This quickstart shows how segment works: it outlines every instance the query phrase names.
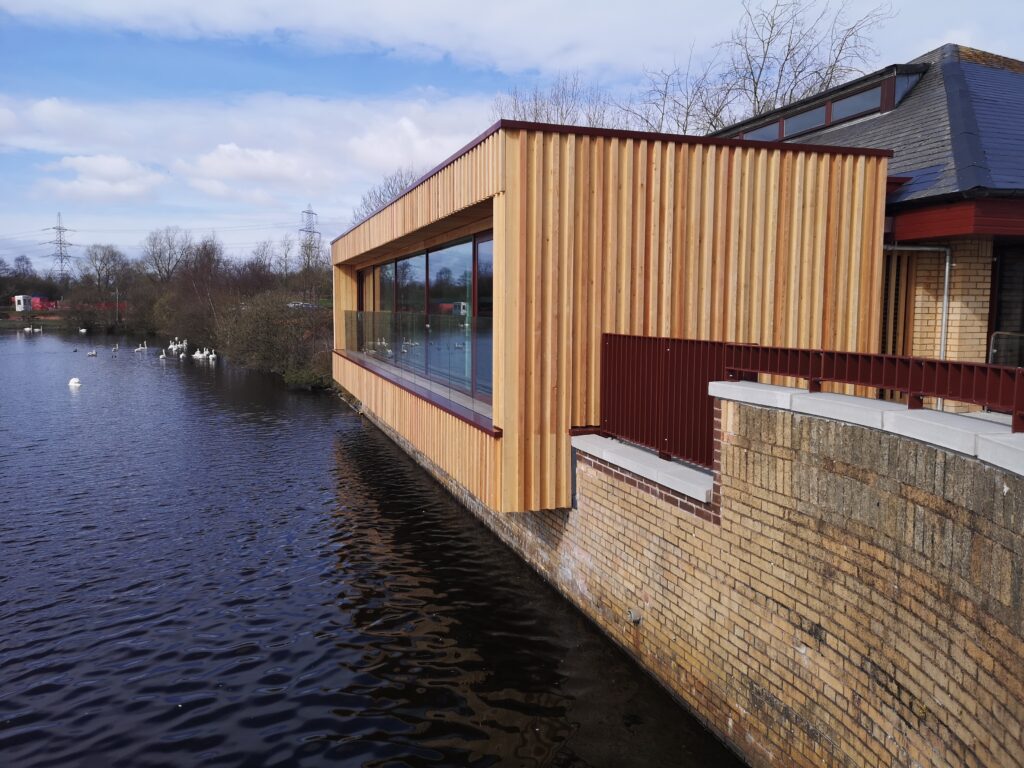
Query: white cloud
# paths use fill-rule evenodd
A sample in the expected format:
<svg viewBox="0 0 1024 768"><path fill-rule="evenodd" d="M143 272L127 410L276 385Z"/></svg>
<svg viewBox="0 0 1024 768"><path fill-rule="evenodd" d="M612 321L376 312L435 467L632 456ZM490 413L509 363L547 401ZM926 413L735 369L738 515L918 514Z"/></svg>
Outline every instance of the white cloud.
<svg viewBox="0 0 1024 768"><path fill-rule="evenodd" d="M286 38L306 45L334 50L375 50L409 58L449 56L458 63L515 73L534 69L545 72L579 68L588 73L633 76L644 67L659 67L688 56L691 44L699 56L728 35L741 14L741 0L707 3L655 0L624 5L620 0L590 0L583 2L520 0L514 3L482 3L471 0L389 0L293 0L285 4L279 0L166 0L156 3L131 0L0 0L0 9L25 19L63 25L84 25L181 38ZM875 38L882 63L901 62L943 42L969 42L1011 56L1024 57L1021 38L1007 32L1024 27L1024 5L1015 0L991 0L966 22L961 0L903 0L893 5L899 12ZM855 17L878 5L878 0L849 0L848 17ZM966 33L971 40L950 39L947 35ZM970 25L964 30L951 24Z"/></svg>
<svg viewBox="0 0 1024 768"><path fill-rule="evenodd" d="M0 151L4 151L5 183L0 186L0 233L21 228L13 218L6 224L2 212L33 208L44 222L73 200L77 229L84 220L109 216L104 201L132 205L138 213L119 228L178 225L198 231L224 229L223 240L243 246L274 232L229 234L236 224L298 222L300 210L310 203L320 212L325 235L334 236L344 227L362 191L401 164L427 170L488 126L490 96L454 97L431 93L379 99L322 99L274 94L252 95L225 100L188 100L97 102L49 98L29 99L0 95ZM112 240L127 247L144 235L113 233ZM82 237L106 237L91 233Z"/></svg>
<svg viewBox="0 0 1024 768"><path fill-rule="evenodd" d="M179 38L286 37L314 47L336 50L378 50L415 58L451 57L457 62L515 72L531 69L550 71L576 67L635 73L640 66L666 64L693 40L720 36L734 17L676 0L647 0L642 8L624 5L618 0L591 0L585 4L542 0L520 0L514 3L483 3L467 0L392 0L383 3L378 0L294 0L285 4L277 0L164 0L156 4L127 0L47 0L0 0L0 9L30 20L123 29Z"/></svg>
<svg viewBox="0 0 1024 768"><path fill-rule="evenodd" d="M71 179L49 177L43 178L39 183L40 188L60 198L93 201L102 201L145 197L164 181L164 177L150 168L121 156L111 155L93 155L89 156L66 156L56 163L46 166L44 170L57 171L72 171L75 175Z"/></svg>

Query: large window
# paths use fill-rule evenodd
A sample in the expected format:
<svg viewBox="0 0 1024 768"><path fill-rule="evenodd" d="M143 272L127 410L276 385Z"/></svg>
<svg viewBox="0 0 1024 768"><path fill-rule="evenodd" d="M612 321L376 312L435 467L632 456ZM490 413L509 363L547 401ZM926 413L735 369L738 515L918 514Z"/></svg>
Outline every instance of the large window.
<svg viewBox="0 0 1024 768"><path fill-rule="evenodd" d="M1004 365L1019 366L1024 365L1024 244L998 241L994 244L994 265L992 307L992 332L989 352L990 362Z"/></svg>
<svg viewBox="0 0 1024 768"><path fill-rule="evenodd" d="M430 249L425 252L362 270L359 274L363 315L361 329L352 337L362 339L362 351L378 359L488 403L492 389L493 243L490 233Z"/></svg>

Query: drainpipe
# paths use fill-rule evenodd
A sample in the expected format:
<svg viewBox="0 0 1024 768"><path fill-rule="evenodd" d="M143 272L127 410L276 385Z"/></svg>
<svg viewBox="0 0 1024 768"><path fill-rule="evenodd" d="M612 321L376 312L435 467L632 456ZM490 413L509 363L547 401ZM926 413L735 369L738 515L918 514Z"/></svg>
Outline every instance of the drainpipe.
<svg viewBox="0 0 1024 768"><path fill-rule="evenodd" d="M884 245L883 250L888 251L934 252L945 253L945 270L940 335L939 359L945 360L947 355L948 326L950 291L952 265L952 249L948 246L918 246ZM939 410L944 410L944 399L940 398L937 402Z"/></svg>

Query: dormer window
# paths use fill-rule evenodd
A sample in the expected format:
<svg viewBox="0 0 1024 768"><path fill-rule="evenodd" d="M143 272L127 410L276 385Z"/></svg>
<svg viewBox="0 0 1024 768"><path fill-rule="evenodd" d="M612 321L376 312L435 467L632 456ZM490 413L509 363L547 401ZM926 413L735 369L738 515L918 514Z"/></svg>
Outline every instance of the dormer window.
<svg viewBox="0 0 1024 768"><path fill-rule="evenodd" d="M852 93L826 99L815 105L809 106L741 133L733 134L738 138L759 141L777 141L864 116L893 109L921 78L921 71L904 74L890 75L873 85ZM724 131L720 135L730 135Z"/></svg>
<svg viewBox="0 0 1024 768"><path fill-rule="evenodd" d="M868 113L878 111L881 107L882 90L880 85L872 88L832 102L831 122L835 122Z"/></svg>
<svg viewBox="0 0 1024 768"><path fill-rule="evenodd" d="M826 125L826 106L822 105L789 117L784 120L784 133L785 137L800 133Z"/></svg>

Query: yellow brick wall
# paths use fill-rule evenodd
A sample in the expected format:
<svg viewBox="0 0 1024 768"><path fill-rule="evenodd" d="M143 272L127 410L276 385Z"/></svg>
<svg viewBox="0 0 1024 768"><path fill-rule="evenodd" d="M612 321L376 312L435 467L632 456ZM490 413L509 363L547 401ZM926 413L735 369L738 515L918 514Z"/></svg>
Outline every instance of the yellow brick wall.
<svg viewBox="0 0 1024 768"><path fill-rule="evenodd" d="M485 523L754 766L1024 766L1024 479L973 459L891 434L815 417L725 402L716 421L716 484L712 504L698 504L597 459L577 452L577 508L527 513L492 513L385 425L381 425ZM639 626L626 619L629 609L641 614Z"/></svg>
<svg viewBox="0 0 1024 768"><path fill-rule="evenodd" d="M951 240L953 268L951 272L946 359L973 362L987 362L988 328L992 266L992 239ZM941 358L942 307L945 275L945 255L940 252L919 252L915 254L915 282L912 294L913 305L912 354L919 357ZM945 409L951 411L977 410L976 406L947 401ZM934 402L929 398L926 407L934 407Z"/></svg>
<svg viewBox="0 0 1024 768"><path fill-rule="evenodd" d="M721 422L719 507L711 521L685 513L631 482L630 476L586 460L578 465L578 521L568 520L567 531L583 537L564 590L754 765L1024 766L1024 618L1020 585L1024 554L1024 481L974 460L887 433L785 412L725 402ZM627 608L638 607L645 617L638 628L623 620Z"/></svg>

